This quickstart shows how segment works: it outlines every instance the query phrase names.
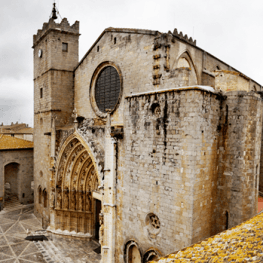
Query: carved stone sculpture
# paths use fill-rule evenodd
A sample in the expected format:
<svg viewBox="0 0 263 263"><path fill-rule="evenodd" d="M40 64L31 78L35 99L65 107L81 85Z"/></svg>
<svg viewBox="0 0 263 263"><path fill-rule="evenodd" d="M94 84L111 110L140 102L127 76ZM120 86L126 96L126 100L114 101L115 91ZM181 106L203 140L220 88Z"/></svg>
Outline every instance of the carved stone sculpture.
<svg viewBox="0 0 263 263"><path fill-rule="evenodd" d="M74 190L71 195L70 204L70 209L75 210L76 208L76 193Z"/></svg>
<svg viewBox="0 0 263 263"><path fill-rule="evenodd" d="M94 120L92 119L85 119L82 124L80 128L79 129L80 131L85 133L86 132L88 127L91 126L95 125L94 124Z"/></svg>
<svg viewBox="0 0 263 263"><path fill-rule="evenodd" d="M99 234L99 242L101 245L102 246L103 246L104 230L104 217L103 213L100 213L99 216L100 225Z"/></svg>
<svg viewBox="0 0 263 263"><path fill-rule="evenodd" d="M53 189L52 190L50 196L50 207L53 208L54 208L55 204L55 193Z"/></svg>
<svg viewBox="0 0 263 263"><path fill-rule="evenodd" d="M82 211L83 209L83 201L82 194L80 191L78 198L78 210Z"/></svg>
<svg viewBox="0 0 263 263"><path fill-rule="evenodd" d="M90 193L87 193L86 198L86 211L91 211L91 200Z"/></svg>
<svg viewBox="0 0 263 263"><path fill-rule="evenodd" d="M57 200L56 207L57 209L61 209L62 201L61 192L58 192L57 196Z"/></svg>
<svg viewBox="0 0 263 263"><path fill-rule="evenodd" d="M68 192L66 192L65 191L64 196L63 200L64 198L63 207L64 209L68 209L69 207L69 196Z"/></svg>

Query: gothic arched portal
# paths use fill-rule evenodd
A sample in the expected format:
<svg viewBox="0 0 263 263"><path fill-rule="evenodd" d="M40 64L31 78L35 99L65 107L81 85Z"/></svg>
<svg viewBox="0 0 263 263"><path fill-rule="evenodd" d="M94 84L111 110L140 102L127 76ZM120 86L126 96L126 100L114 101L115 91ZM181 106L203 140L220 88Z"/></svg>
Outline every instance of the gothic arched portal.
<svg viewBox="0 0 263 263"><path fill-rule="evenodd" d="M93 192L98 192L98 188L100 181L97 171L95 161L89 150L88 146L75 136L70 136L63 145L58 157L56 169L55 188L55 229L64 231L66 230L70 232L85 234L91 236L96 236L95 229L96 223L96 210L95 201L93 198Z"/></svg>

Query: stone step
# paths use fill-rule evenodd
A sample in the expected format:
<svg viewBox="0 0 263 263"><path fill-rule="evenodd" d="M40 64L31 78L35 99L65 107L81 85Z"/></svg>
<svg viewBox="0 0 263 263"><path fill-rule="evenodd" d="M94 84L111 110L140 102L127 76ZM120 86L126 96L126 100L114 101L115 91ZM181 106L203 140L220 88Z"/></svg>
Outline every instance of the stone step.
<svg viewBox="0 0 263 263"><path fill-rule="evenodd" d="M52 255L47 251L46 246L43 245L43 242L37 241L39 242L33 241L36 246L38 249L42 254L44 258L47 263L57 263L61 262L63 263L63 261L59 261L53 256L55 255Z"/></svg>
<svg viewBox="0 0 263 263"><path fill-rule="evenodd" d="M43 243L42 244L44 248L45 248L48 253L52 258L57 260L57 262L64 262L62 261L63 259L60 254L59 249L55 247L52 241L43 241Z"/></svg>
<svg viewBox="0 0 263 263"><path fill-rule="evenodd" d="M52 241L48 240L50 241L36 242L35 243L35 244L40 252L41 252L45 260L50 263L52 262L59 263L74 263L71 259L71 258L64 257L64 255L62 255L59 249L54 245L53 241Z"/></svg>

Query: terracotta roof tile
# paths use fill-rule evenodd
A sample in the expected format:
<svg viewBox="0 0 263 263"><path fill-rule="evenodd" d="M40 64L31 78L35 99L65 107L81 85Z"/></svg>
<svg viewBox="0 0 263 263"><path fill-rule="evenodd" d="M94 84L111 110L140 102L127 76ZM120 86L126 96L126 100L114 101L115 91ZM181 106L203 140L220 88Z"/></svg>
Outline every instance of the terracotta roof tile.
<svg viewBox="0 0 263 263"><path fill-rule="evenodd" d="M0 150L15 149L20 149L33 148L34 146L33 142L17 138L5 135L0 135Z"/></svg>

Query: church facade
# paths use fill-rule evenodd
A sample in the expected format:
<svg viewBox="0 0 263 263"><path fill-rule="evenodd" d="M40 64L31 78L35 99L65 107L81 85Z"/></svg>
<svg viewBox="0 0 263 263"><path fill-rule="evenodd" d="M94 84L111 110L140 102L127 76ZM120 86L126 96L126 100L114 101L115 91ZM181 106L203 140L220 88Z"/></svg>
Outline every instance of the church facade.
<svg viewBox="0 0 263 263"><path fill-rule="evenodd" d="M148 30L113 28L106 28L80 61L78 56L79 32L79 21L71 26L65 18L58 24L51 18L33 38L34 60L34 159L35 213L42 218L43 226L56 235L69 236L73 239L100 240L102 263L145 262L183 248L242 222L256 214L261 156L262 112L261 86L235 69L196 46L196 41L176 31L165 33Z"/></svg>

